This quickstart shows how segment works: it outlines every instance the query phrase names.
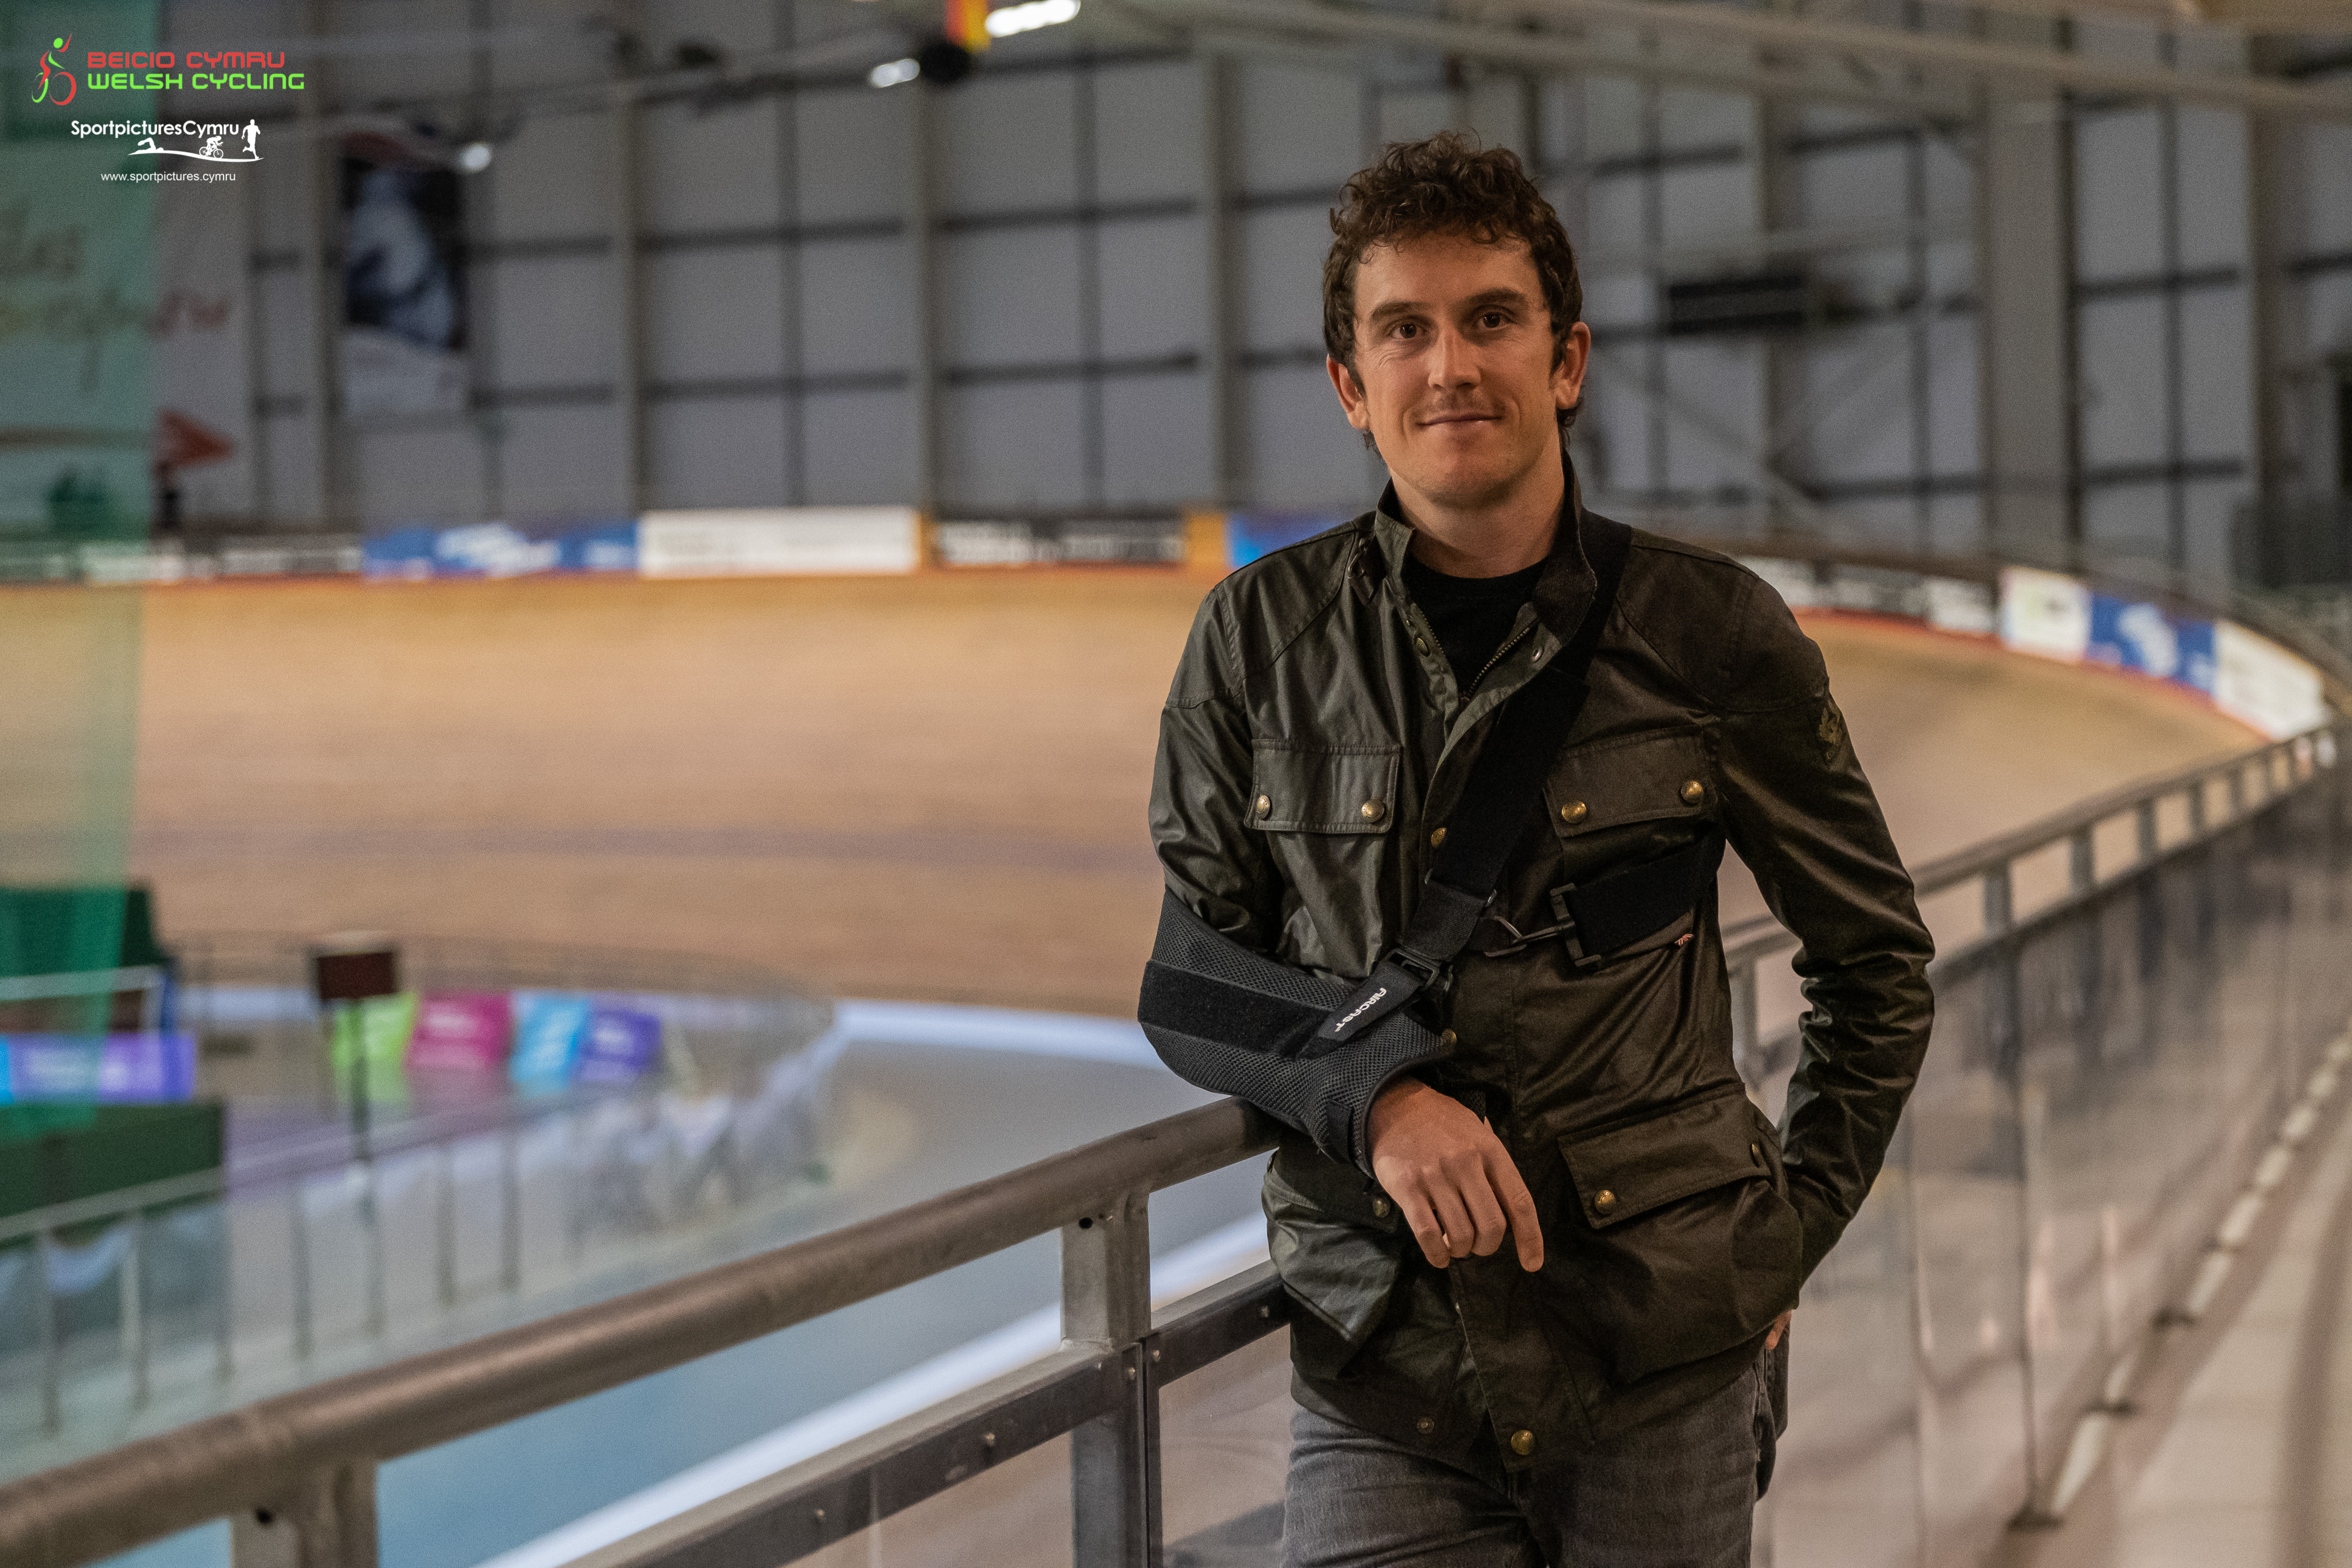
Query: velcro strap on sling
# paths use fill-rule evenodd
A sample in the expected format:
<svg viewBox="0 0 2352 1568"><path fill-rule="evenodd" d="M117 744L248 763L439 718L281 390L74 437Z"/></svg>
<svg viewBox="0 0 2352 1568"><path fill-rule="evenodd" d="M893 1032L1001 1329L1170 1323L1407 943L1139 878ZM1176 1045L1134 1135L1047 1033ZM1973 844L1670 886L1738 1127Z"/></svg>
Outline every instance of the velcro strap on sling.
<svg viewBox="0 0 2352 1568"><path fill-rule="evenodd" d="M1711 831L1695 842L1668 855L1611 873L1586 884L1566 884L1549 893L1552 924L1524 932L1502 915L1485 916L1472 940L1474 948L1490 957L1514 952L1535 941L1558 936L1564 940L1579 967L1591 968L1620 950L1656 933L1689 912L1714 881L1726 846L1722 834Z"/></svg>
<svg viewBox="0 0 2352 1568"><path fill-rule="evenodd" d="M1352 1040L1405 1004L1437 977L1467 945L1547 774L1587 699L1589 669L1612 612L1630 549L1631 528L1608 519L1586 517L1581 539L1597 578L1594 593L1574 633L1548 666L1532 676L1503 706L1474 763L1444 831L1416 907L1395 947L1317 1030L1319 1039L1339 1043Z"/></svg>

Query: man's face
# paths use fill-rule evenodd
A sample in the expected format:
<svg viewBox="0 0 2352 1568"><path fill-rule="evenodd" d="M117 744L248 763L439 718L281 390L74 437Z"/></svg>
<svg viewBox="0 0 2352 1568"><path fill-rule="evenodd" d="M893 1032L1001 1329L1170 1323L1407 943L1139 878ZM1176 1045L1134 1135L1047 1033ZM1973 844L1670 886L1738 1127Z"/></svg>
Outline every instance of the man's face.
<svg viewBox="0 0 2352 1568"><path fill-rule="evenodd" d="M1359 264L1355 284L1356 373L1327 358L1327 367L1352 426L1370 434L1402 494L1449 508L1475 509L1502 504L1549 458L1559 441L1557 413L1577 402L1589 350L1590 331L1578 322L1557 364L1550 319L1528 246L1519 240L1487 246L1462 237L1430 236L1370 249Z"/></svg>

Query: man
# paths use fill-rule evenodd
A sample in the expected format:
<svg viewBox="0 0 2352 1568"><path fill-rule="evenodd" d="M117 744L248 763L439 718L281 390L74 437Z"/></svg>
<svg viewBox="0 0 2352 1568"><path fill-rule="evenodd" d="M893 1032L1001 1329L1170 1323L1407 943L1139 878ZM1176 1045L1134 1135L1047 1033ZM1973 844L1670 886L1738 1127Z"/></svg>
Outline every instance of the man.
<svg viewBox="0 0 2352 1568"><path fill-rule="evenodd" d="M1514 156L1449 134L1398 147L1348 183L1325 273L1326 365L1348 420L1380 451L1392 479L1376 511L1233 573L1204 599L1166 706L1150 815L1169 894L1139 1014L1166 1061L1195 1083L1248 1098L1290 1126L1265 1179L1271 1246L1293 1304L1296 1411L1284 1549L1292 1565L1742 1564L1778 1427L1775 1353L1800 1289L1868 1193L1927 1044L1931 943L1813 647L1769 587L1727 558L1584 513L1564 450L1591 349L1568 236ZM1782 1129L1753 1111L1736 1069L1712 872L1727 840L1795 935L1810 1010ZM1500 872L1465 873L1471 835L1493 843ZM1454 904L1476 917L1432 942Z"/></svg>

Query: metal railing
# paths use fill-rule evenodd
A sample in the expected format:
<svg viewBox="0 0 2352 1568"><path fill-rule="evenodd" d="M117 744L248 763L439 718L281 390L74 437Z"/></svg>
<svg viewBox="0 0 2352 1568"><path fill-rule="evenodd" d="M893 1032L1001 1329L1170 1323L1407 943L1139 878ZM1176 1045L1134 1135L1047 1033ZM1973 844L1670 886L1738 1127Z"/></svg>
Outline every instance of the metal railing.
<svg viewBox="0 0 2352 1568"><path fill-rule="evenodd" d="M1938 961L1938 1041L1878 1191L1807 1291L1807 1314L1837 1355L1799 1367L1798 1412L1773 1494L1782 1500L1906 1449L1913 1454L1920 1562L1962 1561L1990 1528L2047 1511L2061 1436L2128 1351L2129 1327L2171 1300L2221 1200L2260 1145L2257 1134L2352 1007L2339 946L2352 917L2352 818L2333 727L2105 797L1918 872L1927 894L1978 886L1982 933ZM1146 1201L1150 1194L1267 1149L1277 1130L1257 1112L1227 1100L825 1236L520 1328L318 1385L0 1487L0 1561L17 1568L69 1568L227 1513L239 1567L373 1568L377 1465L805 1322L1050 1231L1061 1235L1064 1348L1038 1363L595 1553L596 1568L763 1568L803 1556L1067 1432L1076 1563L1142 1565L1159 1561L1158 1389L1283 1325L1288 1311L1268 1264L1152 1316ZM1792 941L1748 927L1730 947L1744 1068L1759 1095L1783 1086L1795 1052L1758 1028L1757 967ZM2079 1134L2086 1117L2128 1117L2151 1088L2171 1094L2161 1155ZM2040 907L2019 907L2020 864L2063 853L2063 885ZM1891 1395L1839 1385L1873 1368L1874 1340L1912 1369ZM2102 828L2126 841L2122 864L2101 865ZM2087 1262L2075 1244L2085 1204L2096 1214ZM2179 995L2219 998L2222 1009L2175 1005ZM2084 1193L2105 1183L2130 1188L2095 1204Z"/></svg>

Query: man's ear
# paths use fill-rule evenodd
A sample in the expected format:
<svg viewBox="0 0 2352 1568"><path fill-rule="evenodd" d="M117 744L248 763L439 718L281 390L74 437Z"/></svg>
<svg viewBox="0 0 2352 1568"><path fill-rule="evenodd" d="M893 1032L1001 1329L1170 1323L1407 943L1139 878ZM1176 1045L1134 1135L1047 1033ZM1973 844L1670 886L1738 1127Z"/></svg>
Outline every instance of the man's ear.
<svg viewBox="0 0 2352 1568"><path fill-rule="evenodd" d="M1370 432L1370 413L1363 389L1349 368L1340 361L1327 355L1326 369L1351 426L1364 432Z"/></svg>

